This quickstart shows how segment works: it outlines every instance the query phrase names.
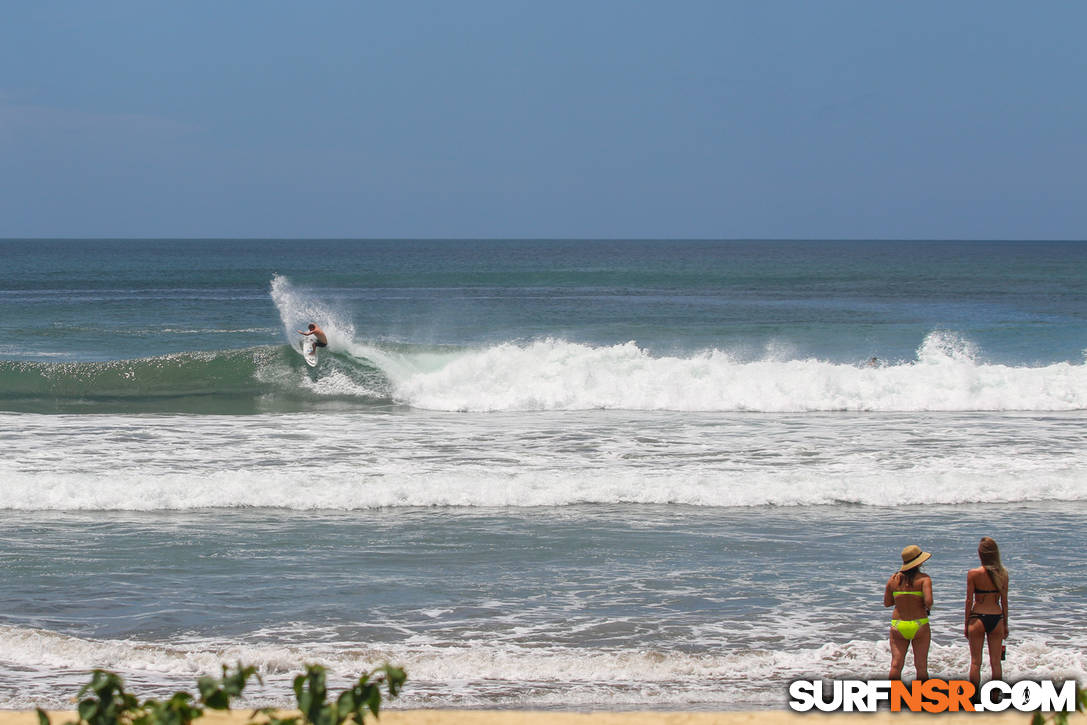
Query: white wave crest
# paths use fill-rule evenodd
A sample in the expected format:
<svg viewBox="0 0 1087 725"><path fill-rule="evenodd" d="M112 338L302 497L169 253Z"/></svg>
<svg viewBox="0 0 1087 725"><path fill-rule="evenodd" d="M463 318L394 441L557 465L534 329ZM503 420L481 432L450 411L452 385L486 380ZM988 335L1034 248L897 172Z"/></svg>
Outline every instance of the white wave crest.
<svg viewBox="0 0 1087 725"><path fill-rule="evenodd" d="M492 472L484 466L465 466L459 471L391 470L388 466L367 474L323 467L319 478L310 479L308 467L295 465L284 470L199 471L150 476L139 472L122 472L108 479L96 474L34 475L13 474L7 481L1 510L69 510L165 511L210 508L279 508L289 510L360 510L402 507L547 507L592 504L648 504L714 507L801 506L844 504L888 507L915 504L943 505L1087 500L1087 478L1081 470L1035 471L1025 475L1006 470L997 475L982 466L968 470L852 471L846 466L821 468L819 473L753 471L671 474L613 470L599 477L583 472ZM312 431L300 428L299 434L309 436Z"/></svg>
<svg viewBox="0 0 1087 725"><path fill-rule="evenodd" d="M254 507L343 510L422 506L559 506L598 503L676 504L713 507L802 506L846 503L876 506L1087 500L1087 450L1080 444L1084 413L1004 414L923 413L750 415L707 413L588 412L475 415L409 412L295 414L290 416L54 416L0 415L8 446L21 454L0 458L1 510L169 510ZM320 450L320 476L313 476L314 450Z"/></svg>
<svg viewBox="0 0 1087 725"><path fill-rule="evenodd" d="M398 402L423 410L470 412L590 410L594 409L709 412L804 412L827 411L880 412L1059 411L1087 410L1087 364L1058 363L1042 366L1014 366L981 362L975 345L949 331L933 331L922 341L913 362L846 364L814 359L791 359L781 348L770 349L762 360L748 361L715 349L687 356L653 356L634 341L612 346L596 346L553 339L501 344L469 352L391 352L357 337L354 325L333 307L293 287L288 278L276 274L271 283L271 296L280 314L287 341L297 344L297 331L311 320L318 320L329 336L329 350L369 360L390 379ZM342 380L315 384L313 392L320 394L355 393Z"/></svg>
<svg viewBox="0 0 1087 725"><path fill-rule="evenodd" d="M433 372L390 371L400 400L416 408L447 411L527 411L605 409L640 410L783 412L838 411L1064 411L1087 409L1087 365L1062 363L1039 367L1020 367L980 363L972 346L947 332L933 332L921 344L916 361L885 365L850 365L810 359L743 362L718 349L686 357L653 357L633 342L604 348L551 339L520 345L508 343L461 355Z"/></svg>

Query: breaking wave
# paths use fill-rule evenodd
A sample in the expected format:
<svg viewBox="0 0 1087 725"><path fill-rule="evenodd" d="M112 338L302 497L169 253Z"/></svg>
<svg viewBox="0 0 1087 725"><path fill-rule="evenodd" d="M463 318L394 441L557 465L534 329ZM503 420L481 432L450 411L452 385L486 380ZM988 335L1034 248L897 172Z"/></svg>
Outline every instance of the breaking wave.
<svg viewBox="0 0 1087 725"><path fill-rule="evenodd" d="M282 323L284 343L239 350L195 351L137 359L99 362L0 361L0 409L33 412L142 412L180 409L190 413L302 411L332 401L360 407L395 404L423 410L469 412L520 412L605 409L639 411L761 412L869 411L878 412L1062 411L1087 410L1087 364L1063 362L1041 366L1016 366L983 362L970 342L949 331L933 331L922 341L913 360L846 363L772 356L752 362L715 348L686 356L656 356L634 342L603 347L557 339L508 342L476 350L367 341L335 308L294 288L284 276L274 277L269 291ZM316 370L307 368L295 349L297 330L313 319L320 319L330 341Z"/></svg>
<svg viewBox="0 0 1087 725"><path fill-rule="evenodd" d="M184 402L205 401L185 409L194 412L219 412L225 401L238 401L255 412L336 400L364 406L395 403L423 410L473 412L514 412L606 409L655 411L758 412L870 411L875 412L1067 411L1087 409L1087 365L1063 362L1035 368L979 363L966 343L945 332L934 332L922 343L915 361L851 365L811 359L740 361L718 349L685 357L655 357L633 342L612 346L594 346L551 339L522 343L506 343L480 350L440 350L403 346L395 350L339 337L315 371L308 370L297 352L287 345L212 352L190 352L139 359L88 363L0 362L0 407L7 410L81 412L170 409Z"/></svg>

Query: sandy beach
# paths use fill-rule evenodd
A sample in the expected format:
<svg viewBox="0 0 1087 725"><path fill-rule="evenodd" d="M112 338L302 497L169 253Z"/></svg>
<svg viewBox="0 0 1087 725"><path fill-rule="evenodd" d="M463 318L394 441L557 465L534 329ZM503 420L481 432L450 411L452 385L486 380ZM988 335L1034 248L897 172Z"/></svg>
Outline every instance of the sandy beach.
<svg viewBox="0 0 1087 725"><path fill-rule="evenodd" d="M880 725L893 722L902 725L931 720L934 716L946 725L966 724L981 725L1029 725L1031 715L1022 713L963 713L928 715L882 712L870 714L805 714L781 711L675 712L594 712L590 713L510 710L472 711L466 710L421 709L385 712L379 720L384 725L799 725L803 722L816 720L823 725L837 725L857 722L858 717L871 725ZM248 721L249 711L238 710L230 713L209 713L199 721L206 725L242 725ZM0 725L37 725L36 713L27 711L0 711ZM70 712L52 712L52 722L57 725L70 721L75 714ZM1080 725L1087 723L1087 715L1075 714L1071 721Z"/></svg>

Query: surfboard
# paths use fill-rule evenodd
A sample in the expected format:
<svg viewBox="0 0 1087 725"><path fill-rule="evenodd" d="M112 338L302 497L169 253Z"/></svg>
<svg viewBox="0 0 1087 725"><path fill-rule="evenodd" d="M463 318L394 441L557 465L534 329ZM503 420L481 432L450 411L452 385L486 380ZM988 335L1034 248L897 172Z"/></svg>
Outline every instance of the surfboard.
<svg viewBox="0 0 1087 725"><path fill-rule="evenodd" d="M316 341L315 336L310 335L303 338L301 345L301 352L306 363L311 367L316 367L318 360L316 352Z"/></svg>

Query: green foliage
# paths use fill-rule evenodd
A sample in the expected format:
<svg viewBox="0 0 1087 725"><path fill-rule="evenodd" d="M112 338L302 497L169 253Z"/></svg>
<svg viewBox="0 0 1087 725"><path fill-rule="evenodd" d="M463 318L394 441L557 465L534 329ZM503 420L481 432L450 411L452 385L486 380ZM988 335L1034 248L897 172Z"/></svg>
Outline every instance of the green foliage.
<svg viewBox="0 0 1087 725"><path fill-rule="evenodd" d="M361 676L352 687L342 693L337 700L337 715L336 724L353 722L362 725L365 717L365 711L369 710L374 716L378 718L382 697L379 686L383 683L387 686L389 700L397 697L406 679L406 673L401 669L387 664Z"/></svg>
<svg viewBox="0 0 1087 725"><path fill-rule="evenodd" d="M382 698L380 685L385 684L390 700L397 697L406 679L406 673L401 669L387 664L363 675L331 704L327 700L326 669L319 665L308 665L306 673L295 678L293 684L301 717L277 718L275 709L266 709L259 711L268 716L269 725L300 725L305 722L314 725L342 725L346 723L363 724L367 709L377 718Z"/></svg>
<svg viewBox="0 0 1087 725"><path fill-rule="evenodd" d="M222 666L222 676L219 680L208 676L199 677L197 684L200 700L208 707L215 710L228 710L231 699L240 696L246 685L249 678L254 676L263 684L255 666L244 666L239 662L234 672L230 673L225 665Z"/></svg>
<svg viewBox="0 0 1087 725"><path fill-rule="evenodd" d="M150 698L144 702L140 711L131 718L132 725L188 725L195 719L203 715L203 709L192 703L192 696L185 692L177 692L164 703Z"/></svg>
<svg viewBox="0 0 1087 725"><path fill-rule="evenodd" d="M90 682L82 687L76 697L80 698L77 708L79 721L91 725L112 725L126 719L125 715L139 708L137 698L124 690L123 681L118 675L104 670L94 670ZM84 697L87 693L93 693L91 697Z"/></svg>
<svg viewBox="0 0 1087 725"><path fill-rule="evenodd" d="M204 709L229 710L231 701L241 695L251 676L262 682L256 668L239 663L232 672L223 666L221 679L207 676L197 679L198 699L186 692L177 692L165 701L148 699L140 703L136 697L125 690L123 680L116 674L102 670L95 670L89 683L79 690L78 720L64 725L189 725L204 714ZM384 685L390 700L398 697L407 676L402 669L386 664L362 675L356 683L339 695L333 703L327 702L326 669L319 665L307 665L305 674L296 676L293 684L300 716L279 718L275 709L267 708L253 712L265 716L269 725L343 725L347 723L362 725L367 711L378 717L382 698L380 686ZM48 714L37 707L38 725L51 725Z"/></svg>
<svg viewBox="0 0 1087 725"><path fill-rule="evenodd" d="M1044 715L1040 712L1035 712L1032 717L1031 725L1045 725L1050 722L1053 725L1069 725L1069 713L1063 712L1053 713L1047 716ZM1076 712L1087 712L1087 688L1082 687L1077 684L1076 693Z"/></svg>

